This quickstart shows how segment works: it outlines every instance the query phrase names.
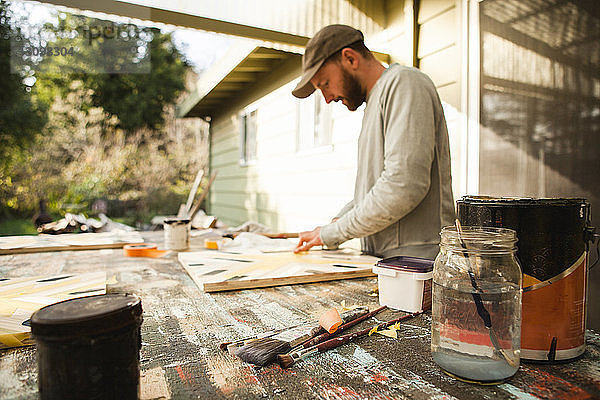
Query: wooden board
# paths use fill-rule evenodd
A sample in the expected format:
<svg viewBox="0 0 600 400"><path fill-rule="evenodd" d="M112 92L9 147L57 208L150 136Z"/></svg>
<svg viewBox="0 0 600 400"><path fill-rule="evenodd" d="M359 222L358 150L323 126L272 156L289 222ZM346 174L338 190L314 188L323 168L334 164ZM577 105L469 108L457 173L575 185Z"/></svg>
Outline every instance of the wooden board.
<svg viewBox="0 0 600 400"><path fill-rule="evenodd" d="M34 344L30 339L30 331L28 320L35 311L42 307L69 299L91 295L106 294L106 272L94 272L82 274L63 274L48 276L42 276L18 278L6 278L0 279L0 349Z"/></svg>
<svg viewBox="0 0 600 400"><path fill-rule="evenodd" d="M86 250L120 248L126 244L141 243L143 240L139 232L111 231L112 232L48 235L44 234L38 235L6 236L0 236L0 255L11 254L19 254L58 251Z"/></svg>
<svg viewBox="0 0 600 400"><path fill-rule="evenodd" d="M375 257L361 255L357 252L348 250L332 251L322 251L316 250L300 254L289 252L253 254L235 254L219 251L207 250L196 252L183 252L178 255L179 260L198 287L206 292L214 292L326 281L375 276L371 268L379 259Z"/></svg>
<svg viewBox="0 0 600 400"><path fill-rule="evenodd" d="M586 331L586 350L582 357L567 363L555 364L522 364L513 378L500 385L487 386L470 384L449 378L431 358L431 314L427 313L404 323L397 339L376 335L365 337L332 350L306 358L287 370L275 365L257 369L219 348L221 342L235 340L317 319L325 310L350 305L364 305L373 310L380 306L373 292L377 287L377 278L350 279L309 284L203 294L173 254L162 258L127 258L122 251L82 251L8 256L0 256L1 273L3 277L19 278L25 274L35 275L80 274L92 271L105 271L112 278L106 287L109 293L134 293L142 298L144 320L141 328L142 342L140 353L140 399L266 399L281 400L342 399L372 399L469 400L600 399L600 334L590 330ZM39 400L36 349L32 345L0 351L0 399ZM385 310L375 318L361 323L347 333L404 315L400 311ZM146 242L161 242L163 231L141 232ZM203 240L191 237L191 248L203 250Z"/></svg>

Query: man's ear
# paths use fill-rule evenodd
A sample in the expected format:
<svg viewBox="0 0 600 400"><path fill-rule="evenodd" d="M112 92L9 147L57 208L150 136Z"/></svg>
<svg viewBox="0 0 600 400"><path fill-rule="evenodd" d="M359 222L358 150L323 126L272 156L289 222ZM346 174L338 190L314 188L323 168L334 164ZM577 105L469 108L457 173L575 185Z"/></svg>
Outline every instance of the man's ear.
<svg viewBox="0 0 600 400"><path fill-rule="evenodd" d="M341 52L341 62L348 68L352 70L356 70L358 68L360 59L359 58L359 54L351 48L344 48Z"/></svg>

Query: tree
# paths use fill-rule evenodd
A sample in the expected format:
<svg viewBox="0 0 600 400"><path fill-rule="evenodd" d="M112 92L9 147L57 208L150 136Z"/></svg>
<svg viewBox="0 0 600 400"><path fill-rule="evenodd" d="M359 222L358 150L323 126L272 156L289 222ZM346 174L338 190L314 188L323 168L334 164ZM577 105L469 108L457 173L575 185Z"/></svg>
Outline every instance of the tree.
<svg viewBox="0 0 600 400"><path fill-rule="evenodd" d="M0 204L6 204L10 207L16 206L15 183L9 171L16 165L23 162L25 149L33 143L47 121L47 104L35 98L33 89L24 83L25 74L29 71L25 68L18 73L11 73L11 61L15 63L17 67L21 66L20 61L15 54L11 54L11 40L22 39L19 30L11 26L11 15L7 1L1 0L0 5ZM4 214L6 210L2 206L0 214Z"/></svg>
<svg viewBox="0 0 600 400"><path fill-rule="evenodd" d="M171 35L162 33L157 29L93 19L72 14L58 13L40 29L24 21L10 22L8 18L7 1L1 0L3 13L1 37L22 27L23 49L31 49L17 54L22 73L0 81L0 108L7 103L11 107L9 116L0 112L0 165L5 161L2 151L11 154L12 162L0 169L0 211L24 215L35 208L40 197L46 197L52 211L85 209L97 198L138 201L146 211L171 212L178 206L196 172L206 161L206 137L199 138L200 127L189 121L175 121L173 103L184 86L187 64L172 42ZM3 46L2 72L10 74L9 42L0 42ZM51 49L59 53L41 55L42 49ZM22 145L18 152L16 144L19 140ZM15 20L20 13L15 7ZM32 86L23 85L24 78ZM124 40L114 40L115 35Z"/></svg>
<svg viewBox="0 0 600 400"><path fill-rule="evenodd" d="M45 57L37 69L46 75L43 79L52 81L54 86L68 87L67 81L78 79L82 81L85 87L93 91L90 106L102 108L111 115L119 119L119 127L130 133L142 128L157 130L161 128L164 122L164 112L165 106L173 103L185 87L185 74L189 67L183 56L173 44L171 34L162 33L156 28L141 28L134 25L117 23L80 16L67 14L58 18L56 24L44 27L55 32L55 39L47 45L66 52L73 48L76 56ZM63 37L65 32L78 32L76 37ZM63 71L72 71L67 76Z"/></svg>
<svg viewBox="0 0 600 400"><path fill-rule="evenodd" d="M6 1L0 0L0 7L0 173L1 175L7 164L14 161L20 151L33 142L34 138L42 129L47 120L47 104L40 101L35 97L31 87L24 84L26 69L18 73L11 73L11 59L18 67L21 60L15 59L16 55L11 54L11 41L18 37L22 40L19 30L11 28L11 14ZM0 174L0 186L3 181Z"/></svg>

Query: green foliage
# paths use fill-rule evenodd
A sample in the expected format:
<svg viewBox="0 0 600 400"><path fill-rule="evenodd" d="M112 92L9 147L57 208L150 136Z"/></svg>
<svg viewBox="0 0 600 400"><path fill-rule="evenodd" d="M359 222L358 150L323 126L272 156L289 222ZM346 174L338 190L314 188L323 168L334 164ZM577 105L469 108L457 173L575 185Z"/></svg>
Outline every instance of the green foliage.
<svg viewBox="0 0 600 400"><path fill-rule="evenodd" d="M172 43L171 35L162 33L157 29L118 24L65 13L56 14L43 30L52 33L48 43L39 44L39 33L18 31L19 21L11 23L7 0L0 1L0 216L23 216L28 224L41 199L46 199L48 208L57 217L66 212L89 213L93 202L100 198L109 200L109 218L121 217L130 224L140 221L148 222L154 214L176 214L179 204L185 201L196 172L206 164L208 148L206 122L199 120L175 120L173 103L184 88L185 75L188 70L185 60ZM23 34L25 44L59 47L75 46L80 57L23 57L20 61L21 75L10 74L9 41L4 40L6 35ZM112 46L101 46L111 38L91 34L91 30L101 26L112 26L125 40L111 42ZM24 233L22 226L15 223L6 229ZM23 84L25 76L36 83L31 87ZM64 32L78 32L75 36L65 37ZM112 73L103 73L103 68L113 68ZM133 68L135 73L122 73L128 68ZM28 29L27 20L20 25ZM142 68L146 61L150 68Z"/></svg>
<svg viewBox="0 0 600 400"><path fill-rule="evenodd" d="M164 122L164 105L173 103L184 87L184 74L187 67L177 49L172 45L171 36L158 33L157 29L152 29L153 38L149 45L151 61L151 72L147 74L122 74L88 75L85 81L87 86L94 91L92 99L94 105L102 108L110 114L119 117L119 126L129 133L141 128L160 129Z"/></svg>
<svg viewBox="0 0 600 400"><path fill-rule="evenodd" d="M36 98L31 88L23 83L24 75L11 73L11 41L20 34L11 27L11 14L6 1L2 0L0 4L0 195L6 191L6 169L12 164L19 161L20 151L32 143L46 121L47 104Z"/></svg>
<svg viewBox="0 0 600 400"><path fill-rule="evenodd" d="M91 102L83 107L102 107L110 116L116 116L119 120L118 126L129 134L140 128L160 129L164 122L164 107L174 102L184 88L186 70L190 67L186 63L183 56L173 44L171 34L165 34L154 28L142 28L129 24L122 24L69 14L58 17L56 24L47 24L45 29L55 32L56 39L48 44L53 48L75 48L75 56L55 57L45 57L37 68L44 73L43 79L51 81L53 86L68 87L68 82L74 79L81 80L86 88L92 90ZM78 32L77 37L61 38L63 32ZM72 72L65 76L64 71ZM122 73L127 70L133 73Z"/></svg>

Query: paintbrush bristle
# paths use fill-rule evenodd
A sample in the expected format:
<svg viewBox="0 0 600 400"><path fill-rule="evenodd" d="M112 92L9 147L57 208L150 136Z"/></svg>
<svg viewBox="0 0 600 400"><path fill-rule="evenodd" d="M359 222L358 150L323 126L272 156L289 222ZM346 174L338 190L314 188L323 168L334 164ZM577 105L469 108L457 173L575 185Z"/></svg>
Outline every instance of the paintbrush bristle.
<svg viewBox="0 0 600 400"><path fill-rule="evenodd" d="M289 342L271 338L260 338L237 349L235 353L237 357L248 363L264 366L276 360L277 355L289 352L291 350L291 346Z"/></svg>
<svg viewBox="0 0 600 400"><path fill-rule="evenodd" d="M295 362L294 358L288 354L278 354L277 357L277 361L280 366L285 369L291 367Z"/></svg>

